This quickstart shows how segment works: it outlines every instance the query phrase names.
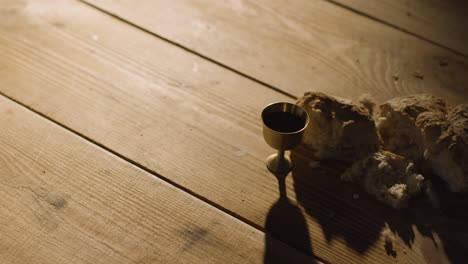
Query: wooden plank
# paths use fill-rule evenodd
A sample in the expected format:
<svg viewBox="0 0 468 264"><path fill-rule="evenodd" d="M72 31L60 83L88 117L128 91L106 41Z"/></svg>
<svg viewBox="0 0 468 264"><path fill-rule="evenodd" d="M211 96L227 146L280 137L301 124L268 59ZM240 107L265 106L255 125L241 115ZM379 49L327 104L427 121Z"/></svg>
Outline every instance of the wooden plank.
<svg viewBox="0 0 468 264"><path fill-rule="evenodd" d="M1 16L0 31L0 92L55 120L117 153L161 175L169 181L259 227L264 227L278 238L334 263L393 263L396 259L387 255L380 231L383 226L373 224L376 218L373 212L360 210L351 200L335 196L336 192L320 185L307 188L310 195L301 195L301 204L317 203L336 212L355 210L361 214L348 218L354 231L350 233L336 232L331 235L321 219L328 219L329 210L315 210L313 214L297 207L295 188L292 177L288 177L286 185L291 204L280 199L276 181L265 168L264 159L274 151L266 146L261 135L260 111L268 102L288 100L284 96L226 70L79 3L72 1L41 0L24 2L24 7L12 0L11 16ZM398 235L394 246L407 252L398 254L397 260L418 263L425 262L420 250L421 243L416 239L409 248ZM285 227L280 219L294 211L295 221ZM288 236L293 227L302 227L294 233L300 236L297 241L309 241L301 245L296 245L296 237Z"/></svg>
<svg viewBox="0 0 468 264"><path fill-rule="evenodd" d="M48 121L5 98L0 96L0 196L0 263L197 263L263 263L265 249L264 233L228 215L174 187ZM284 263L310 263L314 260L271 238L267 238L269 253Z"/></svg>
<svg viewBox="0 0 468 264"><path fill-rule="evenodd" d="M314 90L345 97L355 98L364 93L370 93L379 101L406 94L427 92L444 97L454 103L467 102L468 73L468 60L444 49L325 1L321 0L297 0L286 4L281 0L231 0L227 1L209 0L182 0L176 1L84 0L148 30L246 74L297 96L306 91Z"/></svg>
<svg viewBox="0 0 468 264"><path fill-rule="evenodd" d="M468 48L466 44L468 43L468 20L466 17L468 10L468 5L466 1L462 0L385 0L373 1L351 0L330 0L336 2L368 15L434 42L442 45L468 56Z"/></svg>

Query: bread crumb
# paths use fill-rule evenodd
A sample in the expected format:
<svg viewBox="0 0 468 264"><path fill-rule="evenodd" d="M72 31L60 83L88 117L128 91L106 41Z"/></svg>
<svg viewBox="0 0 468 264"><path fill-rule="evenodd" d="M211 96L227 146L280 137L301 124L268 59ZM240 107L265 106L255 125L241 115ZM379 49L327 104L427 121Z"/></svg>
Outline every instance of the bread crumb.
<svg viewBox="0 0 468 264"><path fill-rule="evenodd" d="M234 155L238 157L242 157L246 155L247 153L247 152L243 150L239 150L235 152Z"/></svg>
<svg viewBox="0 0 468 264"><path fill-rule="evenodd" d="M385 243L384 247L386 251L387 254L391 256L396 257L397 253L394 249L393 246L393 242L396 240L395 237L392 232L389 228L387 224L386 226L381 233L381 236L383 236Z"/></svg>
<svg viewBox="0 0 468 264"><path fill-rule="evenodd" d="M381 236L384 238L385 242L392 243L396 240L395 237L393 233L388 226L387 224L384 229L381 232Z"/></svg>
<svg viewBox="0 0 468 264"><path fill-rule="evenodd" d="M414 72L413 75L415 77L421 80L425 79L424 78L424 75L418 70Z"/></svg>
<svg viewBox="0 0 468 264"><path fill-rule="evenodd" d="M448 65L448 59L444 57L439 57L441 58L438 58L440 68L441 67L449 66Z"/></svg>
<svg viewBox="0 0 468 264"><path fill-rule="evenodd" d="M407 190L407 188L406 184L396 184L392 186L388 189L389 194L394 197L393 198L398 200L403 198L404 194Z"/></svg>

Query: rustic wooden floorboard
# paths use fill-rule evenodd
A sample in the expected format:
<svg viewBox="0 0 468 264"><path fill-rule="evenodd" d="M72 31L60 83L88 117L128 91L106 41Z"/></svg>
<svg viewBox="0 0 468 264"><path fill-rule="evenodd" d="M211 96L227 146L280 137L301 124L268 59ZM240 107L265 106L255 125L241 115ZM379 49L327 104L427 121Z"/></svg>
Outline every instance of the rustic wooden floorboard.
<svg viewBox="0 0 468 264"><path fill-rule="evenodd" d="M15 263L93 263L263 263L264 253L264 233L213 207L90 143L11 101L0 96L0 209L0 262L4 264ZM285 263L312 263L313 259L269 237L270 254L276 254L275 258Z"/></svg>
<svg viewBox="0 0 468 264"><path fill-rule="evenodd" d="M83 0L102 10L106 11L171 41L236 70L299 97L305 91L315 90L344 97L356 98L363 93L371 93L378 101L412 93L429 92L443 97L454 103L468 102L468 59L415 37L323 0L297 0L286 3L280 0L231 0L227 1L209 0L202 1L186 0L173 1Z"/></svg>
<svg viewBox="0 0 468 264"><path fill-rule="evenodd" d="M351 0L330 0L333 2L339 3L352 9L367 15L433 42L444 46L465 55L468 55L468 19L467 15L468 11L468 3L464 0L385 0L373 1Z"/></svg>
<svg viewBox="0 0 468 264"><path fill-rule="evenodd" d="M349 196L339 196L331 187L311 185L297 193L292 177L287 178L287 190L290 200L280 200L276 181L265 168L264 159L273 152L262 140L260 112L265 104L275 101L288 101L287 97L126 24L76 1L8 1L0 22L0 92L118 155L123 157L169 182L258 228L264 228L281 240L334 263L392 263L396 262L425 263L421 249L422 241L416 238L409 244L397 236L394 246L400 252L396 258L387 255L380 232L383 228L381 218L377 218L368 210L360 209ZM334 212L348 212L346 231L332 230L325 223L335 222L330 216ZM282 225L283 215L296 215L295 221ZM303 244L295 245L295 237L287 237L291 233L298 235ZM434 245L430 244L424 248L433 249ZM129 183L134 176L128 175ZM295 205L298 201L304 208Z"/></svg>

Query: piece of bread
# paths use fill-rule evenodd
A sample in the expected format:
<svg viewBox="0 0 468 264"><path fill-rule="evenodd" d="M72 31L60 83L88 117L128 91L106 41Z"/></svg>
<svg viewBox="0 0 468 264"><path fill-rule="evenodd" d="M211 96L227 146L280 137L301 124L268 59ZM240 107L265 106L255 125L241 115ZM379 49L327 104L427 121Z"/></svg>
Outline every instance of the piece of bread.
<svg viewBox="0 0 468 264"><path fill-rule="evenodd" d="M407 206L410 198L420 192L421 184L425 177L415 172L413 163L403 157L387 151L378 151L362 159L357 161L340 176L342 180L356 183L360 185L365 191L373 196L378 200L394 208L398 209Z"/></svg>
<svg viewBox="0 0 468 264"><path fill-rule="evenodd" d="M443 179L447 184L450 190L454 192L461 192L468 191L468 137L468 105L460 105L449 111L446 102L442 99L428 94L420 94L403 97L395 98L381 105L377 125L383 144L383 148L412 160L424 170L430 171Z"/></svg>
<svg viewBox="0 0 468 264"><path fill-rule="evenodd" d="M298 100L297 104L306 110L310 119L309 125L305 131L302 146L311 152L315 159L322 160L335 160L351 162L366 156L376 151L379 147L380 143L380 139L374 122L368 111L361 107L346 101L316 92L306 92L303 97Z"/></svg>
<svg viewBox="0 0 468 264"><path fill-rule="evenodd" d="M420 94L403 97L394 98L381 105L377 120L377 127L383 143L382 148L405 157L418 163L424 159L424 152L426 148L426 141L423 133L424 127L431 127L435 130L437 129L442 130L446 129L445 117L447 112L446 102L442 99L428 94Z"/></svg>
<svg viewBox="0 0 468 264"><path fill-rule="evenodd" d="M468 104L460 105L452 109L448 114L446 120L446 125L433 127L429 126L424 126L424 132L428 141L427 148L424 153L425 163L424 165L433 171L437 175L443 179L447 183L450 190L454 192L464 192L468 191Z"/></svg>

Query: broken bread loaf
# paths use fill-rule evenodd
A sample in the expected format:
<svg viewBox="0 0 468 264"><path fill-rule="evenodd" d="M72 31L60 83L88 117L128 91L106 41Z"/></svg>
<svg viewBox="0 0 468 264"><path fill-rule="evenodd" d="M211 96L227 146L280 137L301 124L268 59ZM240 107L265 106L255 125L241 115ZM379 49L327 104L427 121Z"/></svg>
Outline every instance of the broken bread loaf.
<svg viewBox="0 0 468 264"><path fill-rule="evenodd" d="M442 99L428 94L419 94L408 96L395 98L388 101L381 105L378 115L377 124L378 130L381 137L384 149L403 156L417 162L423 160L426 147L426 141L424 133L424 129L429 127L433 130L444 130L446 124L445 119L447 112L446 102Z"/></svg>
<svg viewBox="0 0 468 264"><path fill-rule="evenodd" d="M341 175L341 180L357 183L368 193L372 195L378 200L394 208L398 209L407 206L409 198L420 192L421 186L421 182L425 179L422 175L415 173L414 166L408 159L387 151L378 151L362 159L357 161Z"/></svg>
<svg viewBox="0 0 468 264"><path fill-rule="evenodd" d="M443 99L427 94L414 95L396 98L388 101L381 105L377 125L383 144L383 148L412 160L423 169L432 172L440 177L447 183L450 190L455 192L468 191L468 160L467 155L468 105L460 105L449 111L446 103Z"/></svg>
<svg viewBox="0 0 468 264"><path fill-rule="evenodd" d="M375 152L379 147L380 141L375 124L368 111L362 107L356 105L318 92L306 92L303 97L298 100L297 104L306 110L310 119L310 125L305 129L302 146L311 152L315 159L324 160L328 159L351 162Z"/></svg>
<svg viewBox="0 0 468 264"><path fill-rule="evenodd" d="M425 166L432 170L432 172L442 178L447 184L449 189L454 192L464 192L468 191L468 105L460 105L454 108L448 113L445 126L438 126L434 128L430 126L424 126L424 131L427 141L427 148L424 153L425 162Z"/></svg>

